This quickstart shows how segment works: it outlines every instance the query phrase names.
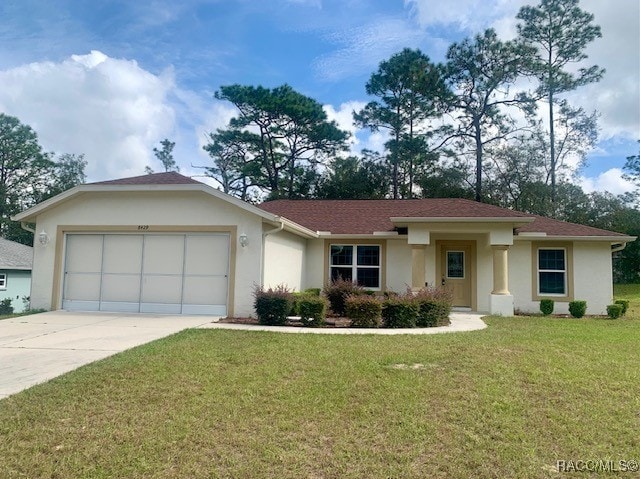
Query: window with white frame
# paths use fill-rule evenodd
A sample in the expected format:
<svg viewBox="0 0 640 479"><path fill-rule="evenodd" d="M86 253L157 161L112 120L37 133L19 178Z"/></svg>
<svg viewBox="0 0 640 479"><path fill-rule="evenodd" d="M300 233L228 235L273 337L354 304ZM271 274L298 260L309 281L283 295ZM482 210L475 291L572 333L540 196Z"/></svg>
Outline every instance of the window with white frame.
<svg viewBox="0 0 640 479"><path fill-rule="evenodd" d="M566 248L538 248L538 295L563 296L567 296L567 277Z"/></svg>
<svg viewBox="0 0 640 479"><path fill-rule="evenodd" d="M330 278L333 280L340 278L347 281L352 281L366 288L373 289L381 289L381 249L380 245L354 245L332 244L330 247Z"/></svg>
<svg viewBox="0 0 640 479"><path fill-rule="evenodd" d="M0 290L5 290L7 286L7 277L6 273L0 273Z"/></svg>

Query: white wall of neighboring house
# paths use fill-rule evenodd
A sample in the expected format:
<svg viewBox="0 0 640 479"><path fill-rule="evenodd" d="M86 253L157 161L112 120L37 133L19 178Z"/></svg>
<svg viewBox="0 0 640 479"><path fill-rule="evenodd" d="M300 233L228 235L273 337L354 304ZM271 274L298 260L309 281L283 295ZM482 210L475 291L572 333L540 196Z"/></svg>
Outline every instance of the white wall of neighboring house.
<svg viewBox="0 0 640 479"><path fill-rule="evenodd" d="M285 231L270 234L265 237L264 254L264 280L263 284L265 288L274 287L283 284L291 290L299 292L305 290L305 269L306 239ZM265 229L274 229L267 226Z"/></svg>
<svg viewBox="0 0 640 479"><path fill-rule="evenodd" d="M37 216L37 232L46 231L50 237L50 242L44 247L36 242L34 250L33 277L31 293L31 304L33 308L51 309L54 278L54 264L57 249L61 256L58 261L63 261L64 253L63 248L58 248L56 234L59 225L82 225L100 231L111 226L134 225L150 225L149 233L153 231L153 226L175 226L178 231L182 225L187 231L189 226L237 226L237 234L246 233L250 243L244 248L236 246L235 281L228 286L234 289L233 314L243 316L253 313L252 286L260 283L260 270L262 250L262 221L260 217L206 193L195 191L145 191L139 192L116 191L81 194ZM58 277L61 285L64 278Z"/></svg>
<svg viewBox="0 0 640 479"><path fill-rule="evenodd" d="M28 270L2 269L0 273L5 275L5 288L0 290L0 300L11 299L11 305L15 313L23 312L25 308L25 303L24 298L30 297L31 271Z"/></svg>

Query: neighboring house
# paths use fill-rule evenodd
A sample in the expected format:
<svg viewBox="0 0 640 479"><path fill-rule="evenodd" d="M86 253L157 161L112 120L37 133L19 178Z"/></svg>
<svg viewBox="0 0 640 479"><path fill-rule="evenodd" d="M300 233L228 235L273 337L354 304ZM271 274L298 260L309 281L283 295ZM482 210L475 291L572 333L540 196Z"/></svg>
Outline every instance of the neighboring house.
<svg viewBox="0 0 640 479"><path fill-rule="evenodd" d="M444 285L453 291L456 307L511 316L515 310L538 312L540 298L554 298L557 312L566 312L571 299L588 300L588 313L601 314L612 300L611 252L636 239L619 233L567 223L461 199L379 200L279 200L254 206L187 177L168 172L78 186L16 215L15 220L37 224L31 297L33 308L248 316L253 313L253 291L256 286L285 284L296 290L321 286L334 277L356 280L368 288L379 291Z"/></svg>
<svg viewBox="0 0 640 479"><path fill-rule="evenodd" d="M11 299L11 305L14 309L14 312L22 312L25 308L25 298L29 297L30 293L31 276L33 253L33 248L19 243L0 238L0 300Z"/></svg>

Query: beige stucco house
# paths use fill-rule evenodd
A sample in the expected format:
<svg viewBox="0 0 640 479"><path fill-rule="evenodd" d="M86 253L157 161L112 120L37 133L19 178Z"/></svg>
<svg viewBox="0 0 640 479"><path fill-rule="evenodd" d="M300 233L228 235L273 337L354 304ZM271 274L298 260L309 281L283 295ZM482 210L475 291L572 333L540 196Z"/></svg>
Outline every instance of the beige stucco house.
<svg viewBox="0 0 640 479"><path fill-rule="evenodd" d="M609 231L544 218L462 199L379 200L279 200L254 206L178 173L162 173L78 186L17 215L14 219L35 230L31 307L51 309L248 316L253 313L253 290L257 285L274 286L282 283L295 290L317 287L338 276L356 281L370 289L380 291L443 285L453 291L456 307L511 316L515 310L537 313L541 297L555 299L557 312L567 311L569 300L587 299L589 314L601 314L612 301L611 253L636 238Z"/></svg>

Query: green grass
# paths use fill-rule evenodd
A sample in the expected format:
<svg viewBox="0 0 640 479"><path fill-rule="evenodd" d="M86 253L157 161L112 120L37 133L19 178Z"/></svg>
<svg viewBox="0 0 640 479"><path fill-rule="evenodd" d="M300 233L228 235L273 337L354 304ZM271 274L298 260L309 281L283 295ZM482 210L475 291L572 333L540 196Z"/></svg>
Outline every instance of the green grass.
<svg viewBox="0 0 640 479"><path fill-rule="evenodd" d="M615 299L626 299L630 300L629 310L626 314L630 317L640 318L640 283L636 284L614 284L614 295Z"/></svg>
<svg viewBox="0 0 640 479"><path fill-rule="evenodd" d="M0 402L0 476L4 478L181 478L185 477L284 478L468 478L521 478L574 477L552 472L557 460L640 460L640 316L622 320L527 318L488 318L489 329L475 332L424 336L348 336L302 335L214 330L190 330L95 363Z"/></svg>

